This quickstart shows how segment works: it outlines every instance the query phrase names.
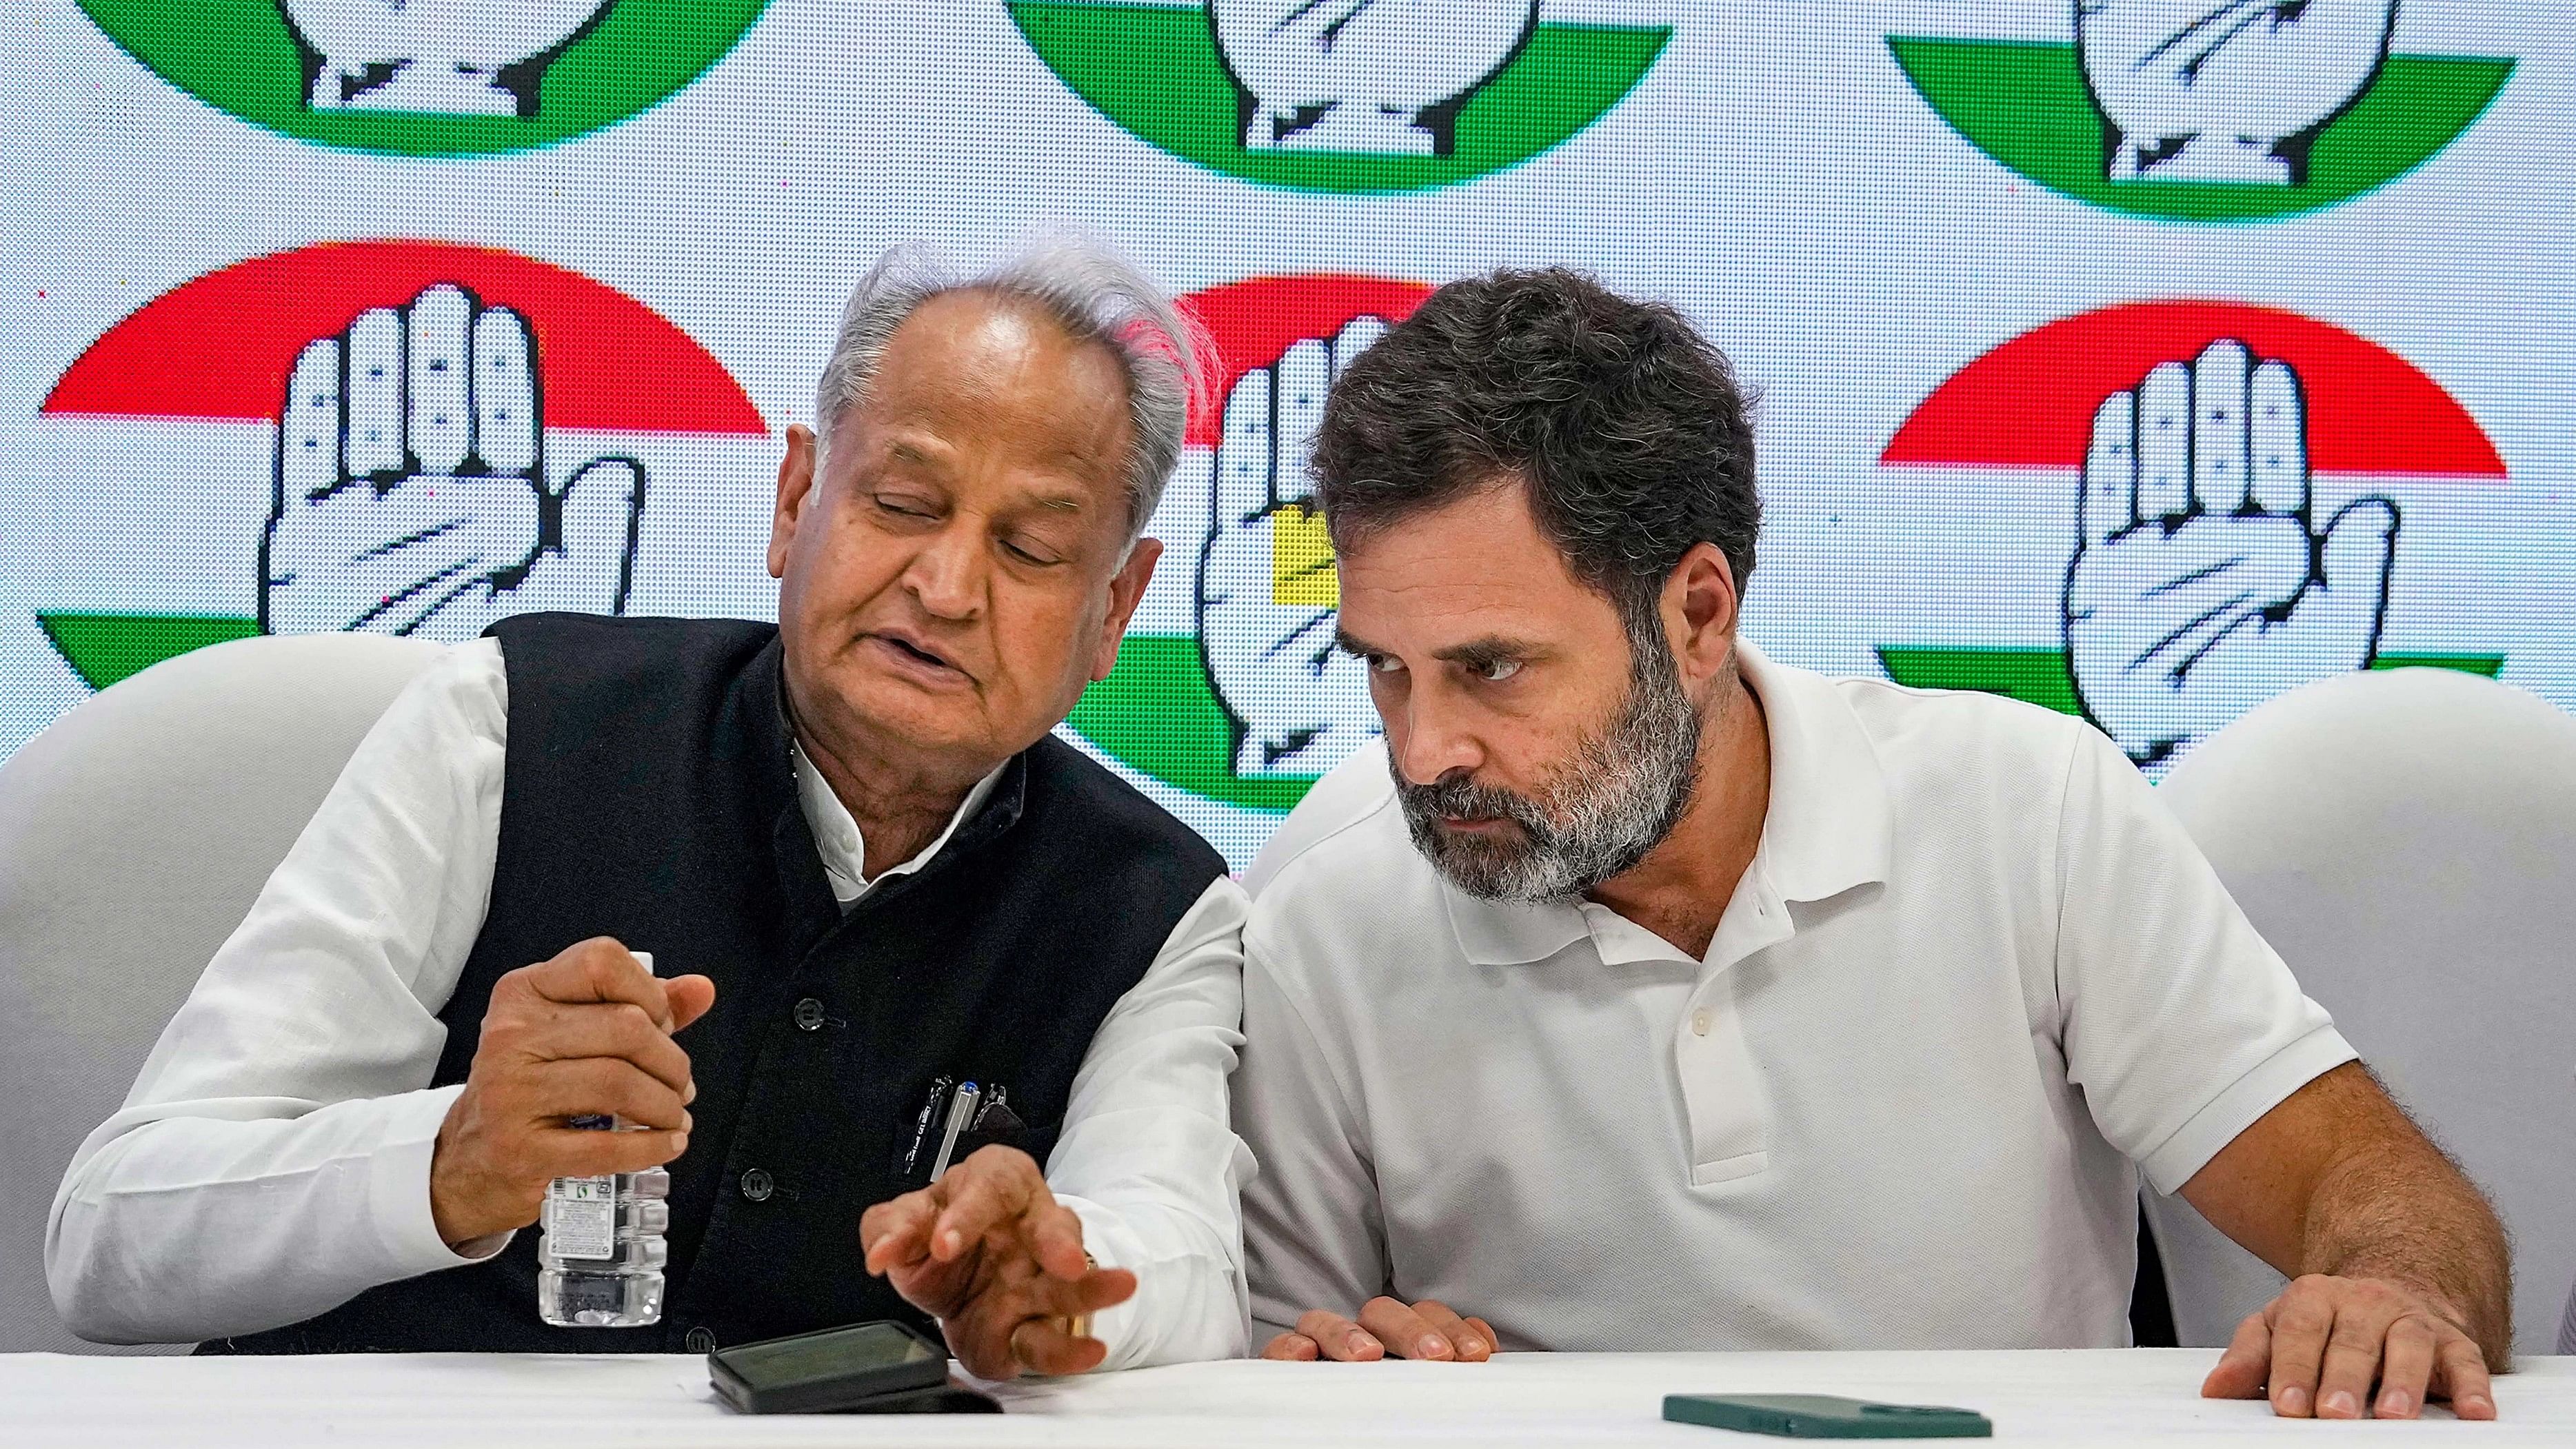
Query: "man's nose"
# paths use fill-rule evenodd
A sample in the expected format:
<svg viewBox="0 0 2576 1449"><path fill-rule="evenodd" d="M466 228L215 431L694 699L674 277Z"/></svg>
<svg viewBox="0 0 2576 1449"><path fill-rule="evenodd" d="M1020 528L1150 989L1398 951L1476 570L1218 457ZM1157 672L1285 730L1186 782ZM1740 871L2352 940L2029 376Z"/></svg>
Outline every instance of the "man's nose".
<svg viewBox="0 0 2576 1449"><path fill-rule="evenodd" d="M1474 737L1437 705L1419 698L1419 693L1387 724L1388 747L1405 781L1427 787L1452 774L1470 773L1482 763L1482 751Z"/></svg>
<svg viewBox="0 0 2576 1449"><path fill-rule="evenodd" d="M962 621L976 617L982 610L989 580L988 562L978 530L964 526L951 526L936 535L915 555L905 574L906 585L929 615Z"/></svg>

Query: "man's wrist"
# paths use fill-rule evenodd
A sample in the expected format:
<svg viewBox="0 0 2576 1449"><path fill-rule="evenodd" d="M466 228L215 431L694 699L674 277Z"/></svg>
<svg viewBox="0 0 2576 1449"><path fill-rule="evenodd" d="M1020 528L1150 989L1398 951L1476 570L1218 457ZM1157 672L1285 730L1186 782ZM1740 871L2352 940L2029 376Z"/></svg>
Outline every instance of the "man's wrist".
<svg viewBox="0 0 2576 1449"><path fill-rule="evenodd" d="M441 1215L434 1164L439 1149L438 1130L461 1087L422 1092L416 1118L397 1123L390 1142L373 1156L370 1191L380 1239L407 1277L489 1257L508 1244L513 1231L506 1225L476 1233L460 1231L477 1225L458 1221L460 1214Z"/></svg>

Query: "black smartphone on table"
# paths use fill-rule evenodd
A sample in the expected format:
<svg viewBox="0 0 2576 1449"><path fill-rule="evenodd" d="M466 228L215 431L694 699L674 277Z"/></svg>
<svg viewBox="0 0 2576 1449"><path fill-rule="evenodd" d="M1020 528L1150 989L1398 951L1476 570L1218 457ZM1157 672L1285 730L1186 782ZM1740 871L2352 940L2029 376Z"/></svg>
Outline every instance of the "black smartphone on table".
<svg viewBox="0 0 2576 1449"><path fill-rule="evenodd" d="M875 1321L719 1349L709 1354L711 1386L734 1408L749 1413L873 1412L880 1413L998 1412L998 1405L981 1393L949 1386L947 1349L907 1325L891 1321Z"/></svg>

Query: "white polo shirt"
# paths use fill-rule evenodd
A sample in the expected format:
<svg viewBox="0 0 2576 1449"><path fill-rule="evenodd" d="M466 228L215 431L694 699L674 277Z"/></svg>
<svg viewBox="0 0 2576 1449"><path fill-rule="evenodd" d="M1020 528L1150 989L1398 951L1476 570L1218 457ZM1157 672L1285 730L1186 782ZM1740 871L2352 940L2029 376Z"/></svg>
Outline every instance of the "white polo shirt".
<svg viewBox="0 0 2576 1449"><path fill-rule="evenodd" d="M2354 1053L2234 905L2199 852L2118 749L2083 722L1993 697L1826 678L1767 661L1748 644L1741 659L1768 718L1773 778L1761 843L1701 960L1595 903L1506 906L1450 888L1412 846L1378 745L1321 781L1252 869L1237 1124L1261 1164L1244 1200L1256 1346L1312 1306L1349 1313L1375 1294L1437 1299L1492 1322L1507 1349L1604 1350L2090 1347L2127 1344L2139 1171L2170 1192L2268 1108Z"/></svg>

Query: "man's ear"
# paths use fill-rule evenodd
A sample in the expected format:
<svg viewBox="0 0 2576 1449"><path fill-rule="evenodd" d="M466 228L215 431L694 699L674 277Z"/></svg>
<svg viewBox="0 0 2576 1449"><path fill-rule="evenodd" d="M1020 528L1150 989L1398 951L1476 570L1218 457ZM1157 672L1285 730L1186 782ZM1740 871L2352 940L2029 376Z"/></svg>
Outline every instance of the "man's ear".
<svg viewBox="0 0 2576 1449"><path fill-rule="evenodd" d="M785 451L779 470L771 536L767 552L767 568L772 577L782 579L797 528L813 495L816 482L817 446L815 432L799 423L787 429Z"/></svg>
<svg viewBox="0 0 2576 1449"><path fill-rule="evenodd" d="M1138 538L1121 568L1111 580L1109 606L1088 677L1095 681L1105 679L1113 669L1123 634L1148 585L1164 545L1150 536Z"/></svg>
<svg viewBox="0 0 2576 1449"><path fill-rule="evenodd" d="M1732 657L1740 603L1730 562L1715 544L1703 541L1687 551L1666 579L1659 608L1674 652L1677 671L1686 688L1695 688L1722 672Z"/></svg>

